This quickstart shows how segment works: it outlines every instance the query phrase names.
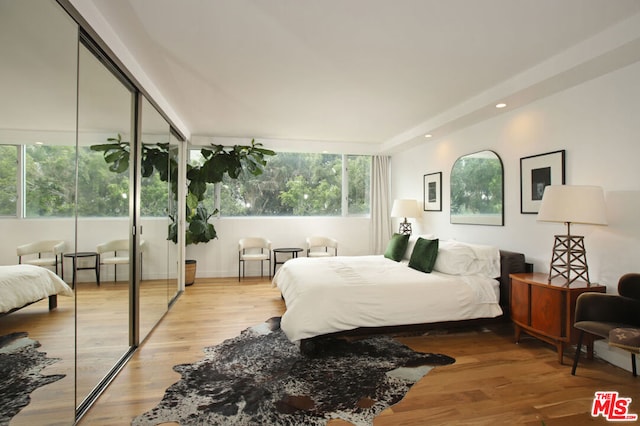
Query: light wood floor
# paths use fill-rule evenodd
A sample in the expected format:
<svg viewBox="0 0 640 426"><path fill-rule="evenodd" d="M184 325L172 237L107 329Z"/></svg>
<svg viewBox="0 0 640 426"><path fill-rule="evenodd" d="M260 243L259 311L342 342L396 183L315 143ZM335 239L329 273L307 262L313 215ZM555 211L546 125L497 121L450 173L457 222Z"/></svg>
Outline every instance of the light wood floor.
<svg viewBox="0 0 640 426"><path fill-rule="evenodd" d="M456 364L436 368L412 388L403 400L380 415L374 425L503 424L521 424L540 425L606 423L603 418L593 419L590 415L594 392L598 390L617 390L621 396L633 398L632 412L640 413L640 378L634 379L631 373L598 360L582 362L575 377L570 375L570 359L566 358L565 365L559 365L554 348L531 338L523 338L520 344L513 344L512 328L502 326L492 330L470 329L446 333L436 332L424 336L406 337L400 339L416 350L443 353L456 358ZM153 334L81 422L93 425L126 425L131 418L155 406L162 397L165 389L180 378L171 368L174 364L195 362L203 357L202 347L216 344L239 333L243 329L284 312L285 308L278 292L265 280L248 279L240 283L230 280L200 280L187 290ZM345 422L333 421L334 426Z"/></svg>
<svg viewBox="0 0 640 426"><path fill-rule="evenodd" d="M403 400L376 418L374 425L494 425L498 424L559 425L608 424L603 418L594 419L589 415L595 391L616 390L621 396L633 398L631 412L640 414L640 378L633 378L631 373L598 360L582 361L575 377L570 375L570 350L563 366L558 363L554 348L531 338L524 337L519 345L514 344L512 328L508 326L437 331L421 336L399 338L417 351L444 353L457 359L454 365L437 367L411 389ZM126 425L137 415L154 407L161 399L166 388L180 378L171 368L177 364L195 362L203 357L203 348L238 335L241 330L283 313L285 308L278 292L272 288L268 280L247 279L239 284L235 278L199 280L186 291L82 420L81 425ZM333 426L347 424L340 421L331 421Z"/></svg>
<svg viewBox="0 0 640 426"><path fill-rule="evenodd" d="M15 312L0 318L0 336L15 332L28 332L29 338L38 341L41 345L37 351L46 353L46 358L56 358L60 360L40 371L42 375L64 374L64 378L35 390L30 394L31 402L12 419L11 426L22 425L28 426L49 424L66 425L72 424L75 416L75 384L74 349L75 345L74 324L75 302L73 297L58 297L58 308L52 311L48 311L48 303L46 299Z"/></svg>
<svg viewBox="0 0 640 426"><path fill-rule="evenodd" d="M75 297L58 297L58 308L49 312L46 299L4 316L0 317L0 335L23 331L28 332L29 337L41 343L38 351L46 353L47 358L56 358L57 362L41 370L43 375L63 374L65 378L34 390L31 395L31 401L11 422L12 426L29 425L72 425L75 417L75 406L81 402L129 349L129 290L126 282L103 281L101 286L96 286L95 282L82 282L77 284ZM168 302L172 294L167 288L175 288L177 284L164 280L147 280L142 283L139 295L144 302L144 311L140 316L141 329L146 334L166 311Z"/></svg>

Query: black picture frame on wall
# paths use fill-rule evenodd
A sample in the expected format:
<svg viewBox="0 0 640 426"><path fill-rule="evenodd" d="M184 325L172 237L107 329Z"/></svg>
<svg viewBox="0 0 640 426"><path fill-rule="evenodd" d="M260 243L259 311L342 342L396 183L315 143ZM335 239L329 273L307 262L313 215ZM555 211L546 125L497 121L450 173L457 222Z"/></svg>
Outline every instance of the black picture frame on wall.
<svg viewBox="0 0 640 426"><path fill-rule="evenodd" d="M423 211L442 211L442 172L437 172L435 173L425 174L423 178L423 192L424 196L423 201Z"/></svg>
<svg viewBox="0 0 640 426"><path fill-rule="evenodd" d="M521 214L537 214L540 206L544 189L549 185L565 185L565 149L551 152L520 158L521 207Z"/></svg>

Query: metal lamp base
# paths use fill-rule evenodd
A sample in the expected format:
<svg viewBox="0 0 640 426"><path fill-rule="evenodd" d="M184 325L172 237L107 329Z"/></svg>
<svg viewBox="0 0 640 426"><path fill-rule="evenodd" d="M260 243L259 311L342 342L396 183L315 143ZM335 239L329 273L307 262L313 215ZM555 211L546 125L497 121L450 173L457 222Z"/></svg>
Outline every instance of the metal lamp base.
<svg viewBox="0 0 640 426"><path fill-rule="evenodd" d="M410 222L408 222L404 221L406 222L401 222L399 228L399 233L402 234L407 235L411 235L412 233L412 227Z"/></svg>
<svg viewBox="0 0 640 426"><path fill-rule="evenodd" d="M564 286L567 287L577 280L581 279L586 282L588 286L590 285L584 240L584 236L564 235L556 235L555 238L549 276L549 282L556 278L563 278L565 282Z"/></svg>

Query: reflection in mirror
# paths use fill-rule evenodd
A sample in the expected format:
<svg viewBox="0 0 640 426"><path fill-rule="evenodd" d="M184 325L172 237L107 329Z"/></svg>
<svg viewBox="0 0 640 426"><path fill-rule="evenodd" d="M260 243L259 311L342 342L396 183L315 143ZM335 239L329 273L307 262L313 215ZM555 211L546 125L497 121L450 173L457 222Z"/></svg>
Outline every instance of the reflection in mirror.
<svg viewBox="0 0 640 426"><path fill-rule="evenodd" d="M167 298L169 305L175 300L178 295L179 289L179 284L178 277L180 272L179 263L179 251L178 244L168 240L167 242L169 246L168 253L168 273L169 275L167 289ZM169 176L170 188L170 197L168 201L169 223L176 223L176 226L180 226L177 220L178 214L178 189L179 168L173 169ZM170 137L171 161L180 164L179 158L180 146L180 142L172 132Z"/></svg>
<svg viewBox="0 0 640 426"><path fill-rule="evenodd" d="M451 223L457 224L503 225L503 186L503 172L502 161L494 151L482 151L458 158L452 167L450 179L451 183Z"/></svg>
<svg viewBox="0 0 640 426"><path fill-rule="evenodd" d="M140 328L140 341L145 338L168 309L167 293L172 288L176 288L175 270L175 265L171 264L172 242L167 240L170 206L172 198L171 181L177 167L176 154L170 147L170 126L146 98L142 98L141 126L142 132L142 176L140 202L142 233L142 277L139 288Z"/></svg>
<svg viewBox="0 0 640 426"><path fill-rule="evenodd" d="M76 287L77 309L77 406L85 399L128 351L130 346L129 292L130 282L128 249L130 234L130 169L128 162L119 163L115 171L110 170L101 153L90 146L108 143L113 140L130 141L133 93L114 76L82 42L79 47L78 142L77 251L88 253L86 258L78 259L79 267L90 268L78 271ZM96 270L96 258L99 262Z"/></svg>
<svg viewBox="0 0 640 426"><path fill-rule="evenodd" d="M66 253L74 250L75 233L74 226L75 150L78 27L54 1L26 1L0 0L0 95L3 101L0 105L0 232L2 236L0 247L0 272L6 277L7 268L18 263L17 246L43 240L63 240ZM75 298L69 287L68 296L57 296L57 309L50 310L46 298L7 314L10 308L22 306L26 300L16 301L16 306L7 306L10 293L0 293L0 337L19 332L27 334L14 341L42 354L43 362L36 357L28 357L29 362L36 362L37 371L54 379L32 391L23 386L27 381L19 377L26 369L17 369L8 374L3 365L0 381L13 380L11 401L15 406L10 425L73 424L75 417L74 385L75 381L74 324ZM58 266L58 275L70 283L72 274L66 263ZM14 392L24 392L26 406L18 406L18 397ZM55 266L50 266L45 274L55 277ZM3 360L12 360L16 357L3 351ZM17 282L25 271L21 270L16 277ZM35 256L24 256L25 261ZM0 393L0 399L8 397ZM3 286L3 291L12 291Z"/></svg>

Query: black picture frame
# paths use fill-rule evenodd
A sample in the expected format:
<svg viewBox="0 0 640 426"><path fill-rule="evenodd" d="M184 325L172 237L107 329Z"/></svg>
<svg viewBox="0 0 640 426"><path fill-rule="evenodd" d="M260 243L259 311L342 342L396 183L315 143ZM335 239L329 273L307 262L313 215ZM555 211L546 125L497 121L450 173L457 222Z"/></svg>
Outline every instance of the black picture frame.
<svg viewBox="0 0 640 426"><path fill-rule="evenodd" d="M423 177L423 211L442 211L442 172L437 172L435 173L425 174Z"/></svg>
<svg viewBox="0 0 640 426"><path fill-rule="evenodd" d="M559 150L526 157L520 159L521 214L536 214L538 213L544 190L548 185L565 185L565 150Z"/></svg>

